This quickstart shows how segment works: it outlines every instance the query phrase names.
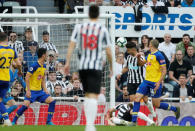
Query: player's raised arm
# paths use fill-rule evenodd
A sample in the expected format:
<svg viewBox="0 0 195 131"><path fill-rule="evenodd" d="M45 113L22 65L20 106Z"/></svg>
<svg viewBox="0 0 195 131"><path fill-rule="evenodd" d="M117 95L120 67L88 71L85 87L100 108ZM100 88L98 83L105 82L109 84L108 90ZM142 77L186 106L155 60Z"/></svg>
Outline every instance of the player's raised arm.
<svg viewBox="0 0 195 131"><path fill-rule="evenodd" d="M74 50L76 44L74 43L76 42L70 41L67 53L66 58L66 62L65 69L64 69L66 74L69 74L69 67L70 69L69 65L70 67L70 62L72 54Z"/></svg>
<svg viewBox="0 0 195 131"><path fill-rule="evenodd" d="M112 64L112 53L110 48L108 46L106 49L106 53L108 60L110 64L110 68L111 74L113 70L111 69L113 69Z"/></svg>
<svg viewBox="0 0 195 131"><path fill-rule="evenodd" d="M144 66L146 64L146 60L143 59L140 52L139 54L138 52L137 56L137 60L138 66Z"/></svg>
<svg viewBox="0 0 195 131"><path fill-rule="evenodd" d="M47 93L48 95L49 93L46 87L45 74L43 75L45 76L43 76L41 84L43 91Z"/></svg>
<svg viewBox="0 0 195 131"><path fill-rule="evenodd" d="M20 75L24 74L22 72L22 67L21 63L17 57L16 59L14 59L15 64L16 62L16 67L18 70L18 74Z"/></svg>

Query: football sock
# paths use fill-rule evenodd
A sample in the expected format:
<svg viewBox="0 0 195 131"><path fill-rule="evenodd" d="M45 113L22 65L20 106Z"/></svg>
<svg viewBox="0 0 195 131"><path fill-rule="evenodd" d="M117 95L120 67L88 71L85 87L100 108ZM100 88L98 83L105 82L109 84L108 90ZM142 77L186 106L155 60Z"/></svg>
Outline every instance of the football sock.
<svg viewBox="0 0 195 131"><path fill-rule="evenodd" d="M9 119L8 112L7 114L5 106L2 101L1 103L0 101L0 112L2 115L2 119L3 117L5 121L6 120Z"/></svg>
<svg viewBox="0 0 195 131"><path fill-rule="evenodd" d="M147 103L145 103L148 108L150 112L151 114L152 112L153 117L156 117L156 114L153 107L152 103L148 100Z"/></svg>
<svg viewBox="0 0 195 131"><path fill-rule="evenodd" d="M86 98L84 102L84 107L86 119L87 122L86 125L94 125L94 122L96 118L97 112L97 100L94 98Z"/></svg>
<svg viewBox="0 0 195 131"><path fill-rule="evenodd" d="M137 122L137 117L140 107L140 102L134 102L133 110L132 115L132 122Z"/></svg>
<svg viewBox="0 0 195 131"><path fill-rule="evenodd" d="M175 112L177 111L177 108L174 106L170 106L169 104L165 103L160 103L160 107L158 108L166 110L171 110Z"/></svg>
<svg viewBox="0 0 195 131"><path fill-rule="evenodd" d="M9 114L14 111L17 107L18 106L14 105L12 106L7 109L7 113ZM3 117L0 113L0 119L4 118Z"/></svg>
<svg viewBox="0 0 195 131"><path fill-rule="evenodd" d="M139 118L148 122L151 124L152 123L154 123L152 120L147 117L144 113L140 112L138 112L138 116Z"/></svg>
<svg viewBox="0 0 195 131"><path fill-rule="evenodd" d="M55 109L55 105L56 101L52 101L49 105L48 112L47 123L50 122L53 116Z"/></svg>
<svg viewBox="0 0 195 131"><path fill-rule="evenodd" d="M28 109L28 107L24 105L17 111L17 112L13 120L13 122L16 122L20 116L24 113L24 111Z"/></svg>

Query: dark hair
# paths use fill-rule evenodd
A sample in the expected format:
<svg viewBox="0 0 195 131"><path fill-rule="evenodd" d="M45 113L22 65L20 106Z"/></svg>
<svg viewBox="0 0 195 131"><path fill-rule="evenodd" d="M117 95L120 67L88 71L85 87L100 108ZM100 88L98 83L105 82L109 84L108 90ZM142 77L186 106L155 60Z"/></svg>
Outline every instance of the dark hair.
<svg viewBox="0 0 195 131"><path fill-rule="evenodd" d="M10 35L12 33L18 34L17 33L13 31L8 34Z"/></svg>
<svg viewBox="0 0 195 131"><path fill-rule="evenodd" d="M149 35L142 35L141 40L141 49L144 49L144 43L142 41L144 37L148 39L148 45L147 45L149 48L149 44L150 38L147 36Z"/></svg>
<svg viewBox="0 0 195 131"><path fill-rule="evenodd" d="M43 31L42 35L49 35L49 32L47 31Z"/></svg>
<svg viewBox="0 0 195 131"><path fill-rule="evenodd" d="M133 48L137 49L137 47L135 43L130 41L131 42L127 42L126 47L127 48L132 49Z"/></svg>
<svg viewBox="0 0 195 131"><path fill-rule="evenodd" d="M186 79L186 75L184 74L180 74L179 79L181 77L185 77Z"/></svg>
<svg viewBox="0 0 195 131"><path fill-rule="evenodd" d="M62 88L61 84L57 83L56 85L55 83L54 89L56 86L60 86Z"/></svg>
<svg viewBox="0 0 195 131"><path fill-rule="evenodd" d="M99 14L99 7L96 5L91 5L89 8L89 11L88 15L89 13L89 18L94 19L94 18L98 18Z"/></svg>
<svg viewBox="0 0 195 131"><path fill-rule="evenodd" d="M29 27L25 29L25 33L28 32L32 32L32 28L30 27Z"/></svg>
<svg viewBox="0 0 195 131"><path fill-rule="evenodd" d="M183 34L183 37L188 36L189 40L190 39L190 35L188 34Z"/></svg>
<svg viewBox="0 0 195 131"><path fill-rule="evenodd" d="M7 35L6 33L2 32L0 32L0 42L2 42L6 40L8 36Z"/></svg>
<svg viewBox="0 0 195 131"><path fill-rule="evenodd" d="M160 42L156 39L151 40L150 42L154 48L158 49L159 43Z"/></svg>
<svg viewBox="0 0 195 131"><path fill-rule="evenodd" d="M47 49L43 48L39 48L37 52L38 58L41 58L45 53L46 55Z"/></svg>

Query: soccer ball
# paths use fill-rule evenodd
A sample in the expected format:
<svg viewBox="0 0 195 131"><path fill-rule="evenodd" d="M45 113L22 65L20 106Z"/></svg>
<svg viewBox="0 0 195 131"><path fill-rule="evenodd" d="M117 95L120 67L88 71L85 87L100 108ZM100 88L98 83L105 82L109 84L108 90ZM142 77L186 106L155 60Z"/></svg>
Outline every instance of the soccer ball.
<svg viewBox="0 0 195 131"><path fill-rule="evenodd" d="M127 43L127 42L126 38L122 37L119 37L116 42L116 46L117 45L120 47L125 47Z"/></svg>

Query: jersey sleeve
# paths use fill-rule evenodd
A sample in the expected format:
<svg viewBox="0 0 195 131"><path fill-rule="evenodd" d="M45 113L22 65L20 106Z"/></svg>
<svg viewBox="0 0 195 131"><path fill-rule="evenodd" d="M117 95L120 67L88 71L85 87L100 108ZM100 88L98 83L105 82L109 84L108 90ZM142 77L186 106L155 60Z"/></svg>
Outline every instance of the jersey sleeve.
<svg viewBox="0 0 195 131"><path fill-rule="evenodd" d="M129 56L127 56L127 59L124 65L124 67L128 67Z"/></svg>
<svg viewBox="0 0 195 131"><path fill-rule="evenodd" d="M111 46L111 38L109 34L107 29L105 28L104 27L103 38L103 46L106 47Z"/></svg>
<svg viewBox="0 0 195 131"><path fill-rule="evenodd" d="M114 107L116 110L120 110L119 109L122 104L122 103Z"/></svg>
<svg viewBox="0 0 195 131"><path fill-rule="evenodd" d="M159 52L160 53L156 54L156 59L159 63L161 66L167 65L166 64L166 62L164 56Z"/></svg>
<svg viewBox="0 0 195 131"><path fill-rule="evenodd" d="M30 66L27 73L33 74L37 69L39 67L35 64L34 64Z"/></svg>
<svg viewBox="0 0 195 131"><path fill-rule="evenodd" d="M77 42L78 34L79 31L78 30L79 25L76 25L74 28L71 38L71 42L72 41L76 43Z"/></svg>

